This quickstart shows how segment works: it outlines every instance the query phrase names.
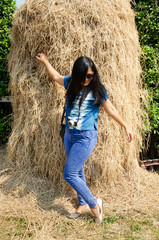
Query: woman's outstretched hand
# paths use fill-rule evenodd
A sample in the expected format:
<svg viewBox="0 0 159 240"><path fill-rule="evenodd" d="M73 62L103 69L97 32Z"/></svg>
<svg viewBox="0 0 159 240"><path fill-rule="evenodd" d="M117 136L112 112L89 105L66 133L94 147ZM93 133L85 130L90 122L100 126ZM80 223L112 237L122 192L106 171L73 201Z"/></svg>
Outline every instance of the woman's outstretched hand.
<svg viewBox="0 0 159 240"><path fill-rule="evenodd" d="M60 75L54 68L50 63L48 59L46 54L44 53L38 53L36 57L38 60L44 64L46 68L48 73L53 80L62 86L64 86L64 76Z"/></svg>
<svg viewBox="0 0 159 240"><path fill-rule="evenodd" d="M131 142L132 140L132 134L127 127L125 129L127 137L128 137L128 141Z"/></svg>
<svg viewBox="0 0 159 240"><path fill-rule="evenodd" d="M38 53L36 57L38 60L45 64L46 63L48 62L48 58L47 58L46 54L42 53Z"/></svg>

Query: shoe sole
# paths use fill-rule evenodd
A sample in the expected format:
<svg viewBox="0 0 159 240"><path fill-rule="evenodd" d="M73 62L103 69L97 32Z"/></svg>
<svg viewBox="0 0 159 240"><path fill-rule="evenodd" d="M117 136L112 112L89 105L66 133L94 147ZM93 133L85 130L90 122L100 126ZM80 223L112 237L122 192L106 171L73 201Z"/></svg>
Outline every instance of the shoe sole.
<svg viewBox="0 0 159 240"><path fill-rule="evenodd" d="M69 217L71 219L75 219L79 217L80 217L81 214L77 212L74 212L70 214Z"/></svg>

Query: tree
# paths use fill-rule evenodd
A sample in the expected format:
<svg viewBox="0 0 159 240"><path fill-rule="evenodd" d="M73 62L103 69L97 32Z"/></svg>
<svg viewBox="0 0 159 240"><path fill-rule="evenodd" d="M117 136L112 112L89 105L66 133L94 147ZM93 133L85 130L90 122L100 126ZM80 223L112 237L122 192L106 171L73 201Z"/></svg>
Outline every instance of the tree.
<svg viewBox="0 0 159 240"><path fill-rule="evenodd" d="M15 3L15 1L11 0L1 0L0 3L0 32L0 96L3 96L8 95L8 84L9 80L7 64L7 57L10 49L11 41L11 36L10 36L12 24L12 17L14 12L16 8ZM10 133L11 129L12 116L11 115L11 106L5 103L1 103L0 106L0 143L3 143L7 141L9 133Z"/></svg>
<svg viewBox="0 0 159 240"><path fill-rule="evenodd" d="M159 9L157 5L157 1L153 0L148 1L144 1L137 1L137 4L133 6L136 13L136 23L139 34L140 41L142 48L141 63L143 71L143 76L145 81L144 84L148 90L149 94L149 107L146 109L148 113L150 121L150 126L147 130L147 134L150 131L151 135L150 149L147 157L154 158L158 156L159 148L159 91L158 87L159 71Z"/></svg>
<svg viewBox="0 0 159 240"><path fill-rule="evenodd" d="M0 3L0 11L1 15L0 20L0 96L3 96L7 94L8 93L7 91L9 79L7 71L7 57L10 49L11 41L10 32L11 34L12 21L12 17L14 12L16 8L15 3L15 1L11 0L1 0Z"/></svg>

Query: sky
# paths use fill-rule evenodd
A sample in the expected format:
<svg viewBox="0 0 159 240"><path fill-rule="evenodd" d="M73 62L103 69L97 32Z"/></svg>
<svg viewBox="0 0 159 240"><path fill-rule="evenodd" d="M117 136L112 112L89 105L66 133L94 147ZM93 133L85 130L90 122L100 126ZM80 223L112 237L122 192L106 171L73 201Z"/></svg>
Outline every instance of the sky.
<svg viewBox="0 0 159 240"><path fill-rule="evenodd" d="M16 0L16 6L19 7L26 1L24 0Z"/></svg>

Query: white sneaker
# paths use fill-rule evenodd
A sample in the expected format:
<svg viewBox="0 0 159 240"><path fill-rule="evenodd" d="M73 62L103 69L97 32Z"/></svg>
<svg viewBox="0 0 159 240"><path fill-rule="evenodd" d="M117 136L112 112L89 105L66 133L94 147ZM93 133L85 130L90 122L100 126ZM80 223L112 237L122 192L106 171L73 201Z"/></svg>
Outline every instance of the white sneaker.
<svg viewBox="0 0 159 240"><path fill-rule="evenodd" d="M97 224L101 224L102 220L102 211L103 201L101 199L97 199L97 201L99 208L99 217L95 217L95 223Z"/></svg>

